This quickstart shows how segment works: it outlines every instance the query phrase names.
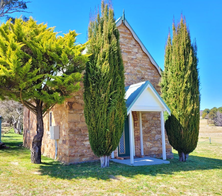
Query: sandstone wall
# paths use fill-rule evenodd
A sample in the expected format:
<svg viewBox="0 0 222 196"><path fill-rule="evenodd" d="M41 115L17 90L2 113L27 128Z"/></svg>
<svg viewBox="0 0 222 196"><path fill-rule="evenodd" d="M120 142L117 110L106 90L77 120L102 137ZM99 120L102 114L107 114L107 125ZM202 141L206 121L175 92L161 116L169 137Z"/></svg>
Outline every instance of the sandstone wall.
<svg viewBox="0 0 222 196"><path fill-rule="evenodd" d="M90 147L88 131L84 116L84 111L83 90L83 85L80 86L82 86L81 90L76 93L73 97L67 100L69 106L68 111L68 115L69 137L68 141L69 151L69 163L75 163L89 161L97 160L98 158L93 152Z"/></svg>
<svg viewBox="0 0 222 196"><path fill-rule="evenodd" d="M143 145L144 155L147 156L155 157L160 158L162 157L162 142L161 129L160 120L161 122L160 116L160 112L142 112L141 114L142 118L142 122L143 140ZM139 112L133 112L134 129L135 147L135 155L139 157L141 154L140 132L139 116ZM166 132L165 134L166 152L167 158L172 158L172 148L168 140Z"/></svg>
<svg viewBox="0 0 222 196"><path fill-rule="evenodd" d="M52 126L59 126L60 132L60 137L57 141L57 160L66 163L75 163L89 161L97 160L98 158L92 151L90 146L87 127L84 116L83 85L81 85L81 89L70 98L66 100L63 104L59 105L55 105L51 111L52 115ZM26 108L24 108L24 135L23 139L24 146L31 149L32 144L32 140L35 135L36 131L36 119L35 115ZM48 157L55 159L55 140L50 139L49 122L49 112L44 118L44 134L42 142L42 154Z"/></svg>
<svg viewBox="0 0 222 196"><path fill-rule="evenodd" d="M32 144L32 140L36 132L33 130L36 130L36 118L34 114L32 114L32 112L25 107L24 106L23 114L24 118L23 116L23 146L28 147L26 148L31 148Z"/></svg>
<svg viewBox="0 0 222 196"><path fill-rule="evenodd" d="M124 65L125 73L125 86L149 80L160 95L160 86L159 84L161 76L156 68L142 49L138 42L134 39L133 35L130 31L125 25L121 24L118 28L120 35L120 44L123 61ZM161 127L160 112L148 112L146 113L142 112L143 138L144 154L149 156L158 157L162 157L162 148ZM135 156L141 156L140 141L140 135L138 117L138 112L133 112L134 126L135 150ZM166 140L167 158L172 158L172 149L170 145L166 134L165 133Z"/></svg>
<svg viewBox="0 0 222 196"><path fill-rule="evenodd" d="M161 129L160 120L161 122L160 112L145 112L147 113L142 113L143 133L143 138L144 154L148 156L155 157L159 158L162 157L162 142ZM167 158L172 158L173 154L172 153L172 148L168 140L167 134L165 133L166 152Z"/></svg>
<svg viewBox="0 0 222 196"><path fill-rule="evenodd" d="M57 158L59 161L66 162L69 160L68 157L68 146L64 144L68 138L68 115L67 102L62 103L64 104L58 105L58 104L54 106L50 112L52 112L52 126L59 126L60 132L60 138L57 142L57 148L58 150L57 154ZM24 146L31 149L33 136L34 137L36 134L36 119L35 115L26 108L24 108L24 120L23 131L24 129L23 144ZM44 118L44 133L42 143L42 154L49 157L54 159L55 157L55 140L50 139L49 122L49 112Z"/></svg>
<svg viewBox="0 0 222 196"><path fill-rule="evenodd" d="M120 33L120 44L123 61L124 65L125 73L125 86L129 86L129 85L149 80L156 90L160 93L160 88L159 84L160 78L161 77L156 68L151 62L147 55L144 52L139 44L134 38L132 34L129 30L125 25L121 24L118 28L118 29Z"/></svg>

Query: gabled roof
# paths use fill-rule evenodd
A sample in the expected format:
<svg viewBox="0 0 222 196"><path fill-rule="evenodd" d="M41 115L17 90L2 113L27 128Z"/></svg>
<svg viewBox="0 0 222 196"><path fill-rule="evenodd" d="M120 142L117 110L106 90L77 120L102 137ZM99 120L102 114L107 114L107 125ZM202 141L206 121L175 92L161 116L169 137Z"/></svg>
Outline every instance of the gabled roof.
<svg viewBox="0 0 222 196"><path fill-rule="evenodd" d="M125 15L123 11L123 16L122 16L118 19L116 21L116 25L117 27L121 25L122 23L129 29L133 36L136 41L138 42L142 49L147 55L154 66L155 66L161 76L161 69L153 58L149 52L143 44L137 35L132 28L128 22L125 18Z"/></svg>
<svg viewBox="0 0 222 196"><path fill-rule="evenodd" d="M148 93L155 103L162 106L161 108L164 108L161 110L164 110L171 114L170 110L166 104L155 89L149 81L144 81L146 82L143 82L135 84L125 87L126 92L125 95L127 110L127 116L129 113L133 108L133 107L135 104L146 90L149 90L145 93ZM141 103L145 105L144 106L145 109L148 104L149 106L149 99L148 99L144 101L146 103ZM154 111L160 111L158 110L153 110ZM149 110L149 111L153 111L151 110ZM145 111L147 110L142 110Z"/></svg>

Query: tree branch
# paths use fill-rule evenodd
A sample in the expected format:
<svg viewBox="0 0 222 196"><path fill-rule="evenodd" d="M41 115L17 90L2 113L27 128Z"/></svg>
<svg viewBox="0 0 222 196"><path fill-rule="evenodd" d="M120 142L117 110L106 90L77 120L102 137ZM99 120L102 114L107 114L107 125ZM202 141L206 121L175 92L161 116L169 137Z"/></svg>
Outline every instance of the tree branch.
<svg viewBox="0 0 222 196"><path fill-rule="evenodd" d="M45 115L57 104L54 104L48 108L43 114L43 119L45 116Z"/></svg>
<svg viewBox="0 0 222 196"><path fill-rule="evenodd" d="M21 1L11 0L5 1L1 0L0 9L0 17L4 17L10 14L17 12L22 12L29 13L31 13L23 10L27 9L27 8L26 4L31 2L29 1Z"/></svg>
<svg viewBox="0 0 222 196"><path fill-rule="evenodd" d="M36 114L37 113L36 108L35 106L27 101L24 101L24 104L22 105L24 105Z"/></svg>

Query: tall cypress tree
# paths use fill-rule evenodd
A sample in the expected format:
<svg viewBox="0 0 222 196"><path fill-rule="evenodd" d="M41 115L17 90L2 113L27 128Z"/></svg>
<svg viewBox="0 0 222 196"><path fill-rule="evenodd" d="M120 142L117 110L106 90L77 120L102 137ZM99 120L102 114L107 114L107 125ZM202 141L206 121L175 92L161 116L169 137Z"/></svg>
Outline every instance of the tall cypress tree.
<svg viewBox="0 0 222 196"><path fill-rule="evenodd" d="M88 32L89 43L87 47L87 52L91 55L87 64L84 80L84 85L85 89L84 94L84 99L85 105L84 112L89 134L89 141L94 154L101 158L101 167L105 167L109 166L109 157L113 151L117 148L122 134L126 111L126 107L124 97L125 93L124 82L124 70L119 43L119 33L115 23L113 10L110 8L102 1L102 10L101 15L98 13L96 21L90 21Z"/></svg>
<svg viewBox="0 0 222 196"><path fill-rule="evenodd" d="M171 114L166 121L165 126L169 141L173 148L178 151L180 161L186 161L189 154L196 148L198 140L199 128L199 120L200 116L199 112L200 108L200 103L199 80L197 66L198 62L197 55L197 50L196 43L192 44L191 45L190 34L186 26L186 22L182 17L181 20L177 27L173 23L173 39L169 34L167 44L165 50L165 67L164 71L162 75L161 85L162 89L162 96L165 101L171 110Z"/></svg>

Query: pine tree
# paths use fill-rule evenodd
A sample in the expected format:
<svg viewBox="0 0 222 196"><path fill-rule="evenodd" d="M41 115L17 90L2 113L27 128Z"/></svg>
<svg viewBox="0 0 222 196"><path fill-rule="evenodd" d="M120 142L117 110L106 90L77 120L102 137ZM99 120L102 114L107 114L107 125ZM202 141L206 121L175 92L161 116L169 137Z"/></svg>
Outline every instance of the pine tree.
<svg viewBox="0 0 222 196"><path fill-rule="evenodd" d="M189 155L197 146L199 130L200 106L199 80L197 66L198 62L197 55L197 48L195 42L192 46L189 33L185 21L182 17L181 20L177 27L173 23L173 39L169 34L167 44L165 50L165 67L164 71L162 75L161 85L162 89L162 96L165 101L171 110L171 114L166 121L165 126L169 141L173 148L178 151L180 161L186 161Z"/></svg>
<svg viewBox="0 0 222 196"><path fill-rule="evenodd" d="M54 30L53 28L47 28L47 25L43 24L38 24L31 18L26 22L21 19L16 19L14 24L9 21L5 24L3 23L0 27L0 99L8 98L20 102L29 109L36 115L37 123L37 130L32 142L31 157L32 163L41 163L41 150L42 138L44 133L43 118L46 113L56 104L62 103L72 93L76 91L80 88L79 82L82 76L81 73L84 70L85 64L88 59L87 55L82 55L81 53L85 47L84 45L76 45L75 42L77 35L75 31L71 31L63 36L59 36Z"/></svg>
<svg viewBox="0 0 222 196"><path fill-rule="evenodd" d="M124 97L125 93L124 82L124 68L121 55L119 43L119 33L115 23L113 10L102 2L102 13L97 15L97 19L90 22L88 32L89 43L87 47L88 53L91 55L86 66L86 71L84 79L84 88L85 86L84 99L85 105L84 112L89 134L89 141L94 154L101 158L101 167L105 167L109 166L109 157L112 151L116 149L119 143L122 133L126 111L126 107Z"/></svg>

